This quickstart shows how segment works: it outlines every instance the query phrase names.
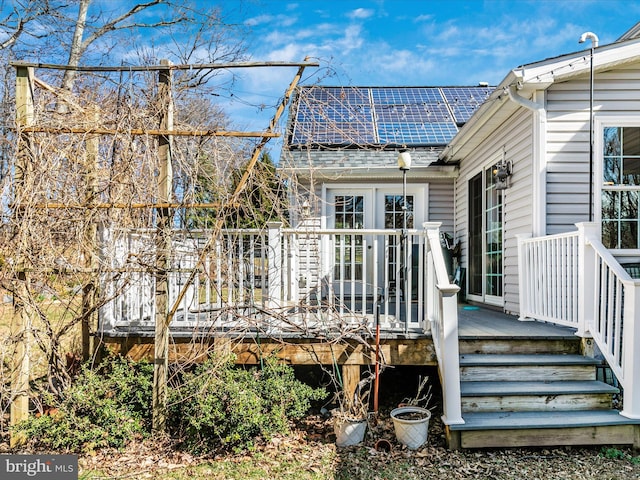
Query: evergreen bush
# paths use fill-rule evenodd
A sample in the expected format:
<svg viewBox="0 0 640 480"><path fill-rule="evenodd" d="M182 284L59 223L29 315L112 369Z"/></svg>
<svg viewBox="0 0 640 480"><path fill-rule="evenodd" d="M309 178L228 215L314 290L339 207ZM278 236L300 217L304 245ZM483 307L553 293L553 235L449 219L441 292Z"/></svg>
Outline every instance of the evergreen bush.
<svg viewBox="0 0 640 480"><path fill-rule="evenodd" d="M273 359L267 359L262 369L242 369L235 366L232 358L219 358L213 357L190 373L184 375L180 386L172 390L169 416L173 433L183 439L185 447L194 453L207 453L221 447L238 451L253 447L257 438L269 439L276 434L288 433L290 420L301 418L310 409L310 401L323 399L327 394L324 389L315 389L297 380L291 367L280 363Z"/></svg>
<svg viewBox="0 0 640 480"><path fill-rule="evenodd" d="M143 437L148 435L151 417L151 395L153 372L153 366L146 362L135 363L121 357L111 357L95 370L84 366L78 376L59 401L51 401L50 415L32 416L14 428L24 433L34 447L77 452L106 447L122 448L134 437Z"/></svg>

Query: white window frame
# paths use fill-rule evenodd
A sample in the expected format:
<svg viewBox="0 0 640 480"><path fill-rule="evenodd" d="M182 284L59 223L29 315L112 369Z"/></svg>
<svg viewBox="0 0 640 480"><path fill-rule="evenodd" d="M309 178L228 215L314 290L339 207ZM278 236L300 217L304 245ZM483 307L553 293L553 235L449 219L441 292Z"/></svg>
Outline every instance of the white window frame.
<svg viewBox="0 0 640 480"><path fill-rule="evenodd" d="M613 127L640 127L640 115L634 114L629 114L605 115L601 114L594 117L594 143L593 168L594 196L593 200L594 208L594 222L598 223L602 230L602 193L604 189L603 178L604 157L603 152L603 138L604 128ZM640 255L640 249L609 249L613 255ZM640 185L636 190L640 193Z"/></svg>

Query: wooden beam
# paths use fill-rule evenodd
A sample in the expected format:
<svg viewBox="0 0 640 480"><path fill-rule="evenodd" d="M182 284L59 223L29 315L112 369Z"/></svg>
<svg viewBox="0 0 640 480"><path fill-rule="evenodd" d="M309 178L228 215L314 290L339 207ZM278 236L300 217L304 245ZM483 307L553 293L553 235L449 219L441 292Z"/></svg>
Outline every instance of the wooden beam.
<svg viewBox="0 0 640 480"><path fill-rule="evenodd" d="M90 127L59 127L32 126L19 129L24 133L72 134L119 135L143 136L141 135L156 136L165 136L169 135L176 136L203 136L261 138L265 137L272 138L281 136L276 132L254 132L232 131L208 130L186 130L160 129L113 129Z"/></svg>
<svg viewBox="0 0 640 480"><path fill-rule="evenodd" d="M346 342L334 344L312 339L289 339L287 344L276 340L262 338L259 346L252 338L235 339L223 336L214 336L197 341L198 349L192 347L193 339L173 338L169 348L169 360L190 363L200 361L199 356L206 352L219 351L224 345L224 351L232 352L236 357L236 364L259 365L263 358L273 356L291 365L331 365L335 363L351 365L373 365L375 361L375 354L372 340L370 349L360 343L354 344ZM381 343L383 364L398 366L437 366L433 343L429 337L419 339L383 339ZM103 342L108 345L111 351L124 355L136 361L153 359L153 338L134 337L125 339L113 338L104 338ZM195 357L189 356L195 352Z"/></svg>
<svg viewBox="0 0 640 480"><path fill-rule="evenodd" d="M601 426L558 428L532 429L505 429L485 431L461 431L461 448L484 448L537 446L584 445L633 445L635 439L634 434L635 425L612 425L610 426Z"/></svg>
<svg viewBox="0 0 640 480"><path fill-rule="evenodd" d="M11 205L12 208L19 209L29 208L42 209L49 209L53 210L60 209L141 209L154 208L158 209L177 208L195 208L216 209L221 208L221 204L217 202L215 203L183 203L179 202L167 203L168 202L160 203L89 203L81 204L77 203L71 204L52 202L51 203L29 204L27 208L20 205Z"/></svg>
<svg viewBox="0 0 640 480"><path fill-rule="evenodd" d="M241 68L272 67L318 67L321 65L317 62L311 62L306 60L303 62L294 62L272 61L250 62L217 63L195 64L164 64L149 66L80 66L14 61L10 62L10 65L16 67L27 67L43 69L51 69L64 71L68 70L82 72L145 72L160 71L183 70L207 70Z"/></svg>

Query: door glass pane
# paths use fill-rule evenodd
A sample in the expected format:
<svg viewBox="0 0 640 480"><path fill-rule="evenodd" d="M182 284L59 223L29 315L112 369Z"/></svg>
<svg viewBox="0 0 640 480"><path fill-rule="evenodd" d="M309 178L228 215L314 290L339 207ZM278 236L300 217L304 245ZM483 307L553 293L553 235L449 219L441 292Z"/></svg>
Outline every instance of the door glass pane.
<svg viewBox="0 0 640 480"><path fill-rule="evenodd" d="M469 294L481 296L483 293L483 253L482 249L483 239L482 233L483 213L483 201L482 174L480 173L469 181L469 272L468 276Z"/></svg>
<svg viewBox="0 0 640 480"><path fill-rule="evenodd" d="M363 235L348 234L348 235L336 235L334 277L337 280L362 280L363 250ZM364 228L364 196L335 196L335 229L360 229Z"/></svg>
<svg viewBox="0 0 640 480"><path fill-rule="evenodd" d="M384 208L384 220L385 228L398 230L404 228L404 211L402 208L404 201L402 195L385 195ZM394 286L396 282L396 273L398 270L398 261L401 253L399 250L400 238L393 235L390 239L390 244L388 272L390 281ZM406 224L408 229L412 229L414 221L414 197L411 195L407 195L406 200L407 204L406 215Z"/></svg>
<svg viewBox="0 0 640 480"><path fill-rule="evenodd" d="M485 295L502 297L502 230L502 198L503 190L496 189L494 176L492 173L494 166L486 171L485 179L485 186L486 208L485 214L486 222L486 232L485 236L486 242L486 286Z"/></svg>

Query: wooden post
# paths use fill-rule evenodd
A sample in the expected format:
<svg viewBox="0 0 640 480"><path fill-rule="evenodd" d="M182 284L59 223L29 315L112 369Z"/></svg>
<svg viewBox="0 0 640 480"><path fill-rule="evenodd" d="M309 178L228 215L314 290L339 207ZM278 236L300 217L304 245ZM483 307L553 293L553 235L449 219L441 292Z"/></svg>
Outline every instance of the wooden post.
<svg viewBox="0 0 640 480"><path fill-rule="evenodd" d="M16 257L16 274L14 282L13 311L11 326L11 338L14 343L11 374L11 395L10 424L14 425L27 418L29 411L29 381L30 363L29 358L30 318L24 302L28 295L27 288L29 279L24 267L25 257L20 250ZM34 120L33 89L32 81L33 77L33 67L18 67L16 73L16 122L19 129L30 126ZM15 170L14 201L17 206L15 212L17 229L19 230L23 213L20 204L25 197L24 188L28 181L28 173L30 169L31 155L30 136L21 132L19 140ZM22 443L24 439L12 431L10 441L12 447ZM22 236L18 230L15 237L19 240ZM19 249L25 249L26 245L20 245Z"/></svg>
<svg viewBox="0 0 640 480"><path fill-rule="evenodd" d="M343 390L346 400L347 398L350 403L353 399L353 397L360 379L360 375L361 373L359 364L342 364L342 370Z"/></svg>
<svg viewBox="0 0 640 480"><path fill-rule="evenodd" d="M587 337L591 336L590 331L594 324L595 318L595 302L598 297L598 291L596 269L596 258L593 250L589 243L590 239L600 240L600 224L593 222L575 223L579 233L578 254L578 290L579 294L578 303L578 322L576 335L582 337Z"/></svg>
<svg viewBox="0 0 640 480"><path fill-rule="evenodd" d="M91 341L91 333L95 325L96 314L94 311L97 280L94 276L96 269L96 254L97 224L92 220L85 225L83 235L83 244L85 267L91 272L90 277L83 287L82 298L82 320L81 324L82 344L82 361L88 360L94 351L94 347ZM95 203L97 184L96 164L98 152L98 135L91 135L87 137L85 146L86 150L85 171L85 202L90 209ZM94 113L94 123L99 119L97 109Z"/></svg>
<svg viewBox="0 0 640 480"><path fill-rule="evenodd" d="M152 429L156 432L163 432L166 426L169 331L169 290L168 273L170 266L171 244L171 217L169 208L156 208L157 219L156 257L155 326L153 404ZM159 172L157 189L158 193L157 203L169 203L172 199L171 137L167 135L158 137ZM173 126L173 106L171 94L171 70L159 70L158 98L160 114L160 129L171 130ZM162 60L161 65L170 65L168 60Z"/></svg>
<svg viewBox="0 0 640 480"><path fill-rule="evenodd" d="M635 282L625 282L624 289L625 298L624 313L624 334L622 340L623 344L622 349L622 362L624 383L623 394L623 408L620 415L636 420L640 419L640 352L639 348L640 344L640 285L636 285Z"/></svg>

